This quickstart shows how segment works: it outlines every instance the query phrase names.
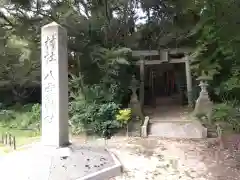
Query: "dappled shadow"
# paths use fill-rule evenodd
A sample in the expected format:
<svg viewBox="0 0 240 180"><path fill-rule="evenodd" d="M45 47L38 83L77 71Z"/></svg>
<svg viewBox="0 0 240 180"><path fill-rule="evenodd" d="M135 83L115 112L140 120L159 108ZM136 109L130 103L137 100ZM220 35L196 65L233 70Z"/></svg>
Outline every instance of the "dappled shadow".
<svg viewBox="0 0 240 180"><path fill-rule="evenodd" d="M233 154L226 150L217 151L219 150L213 143L210 147L207 140L196 141L186 140L181 141L173 140L150 138L146 139L136 138L131 138L127 139L118 137L119 138L114 138L110 141L108 146L118 155L124 166L126 171L122 177L115 178L116 180L125 179L147 179L156 180L164 178L167 180L174 179L179 179L186 180L190 179L199 180L232 180L239 179L240 175L239 164L237 157L233 157Z"/></svg>

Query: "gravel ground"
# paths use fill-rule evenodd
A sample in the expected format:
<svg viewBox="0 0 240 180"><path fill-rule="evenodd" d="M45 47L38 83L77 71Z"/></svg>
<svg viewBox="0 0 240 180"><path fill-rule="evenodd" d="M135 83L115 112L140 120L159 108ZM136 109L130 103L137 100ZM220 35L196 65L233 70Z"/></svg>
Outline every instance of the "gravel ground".
<svg viewBox="0 0 240 180"><path fill-rule="evenodd" d="M219 151L217 147L209 140L200 140L196 141L184 140L170 140L150 137L145 139L139 138L114 137L107 142L107 146L111 151L115 153L124 166L124 173L119 177L112 178L111 180L240 180L240 156L235 156L227 150L223 150ZM89 144L90 143L104 145L104 141L102 140L91 139L86 141L86 138L73 138L76 142Z"/></svg>
<svg viewBox="0 0 240 180"><path fill-rule="evenodd" d="M184 140L170 140L155 138L149 138L145 139L137 138L133 138L115 137L108 141L107 147L115 153L122 163L124 167L124 172L122 176L113 178L110 180L193 180L235 180L240 179L240 163L237 158L232 155L229 151L225 150L219 151L217 147L213 145L207 140L196 141Z"/></svg>

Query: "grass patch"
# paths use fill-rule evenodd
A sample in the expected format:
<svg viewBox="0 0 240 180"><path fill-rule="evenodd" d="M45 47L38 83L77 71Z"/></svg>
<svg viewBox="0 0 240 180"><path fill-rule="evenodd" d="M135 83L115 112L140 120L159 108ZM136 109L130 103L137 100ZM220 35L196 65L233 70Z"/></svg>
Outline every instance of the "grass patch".
<svg viewBox="0 0 240 180"><path fill-rule="evenodd" d="M0 133L1 135L7 132L16 137L16 149L17 149L22 146L28 144L30 144L34 142L39 140L40 138L39 133L35 132L37 131L28 130L14 129L15 128L0 127ZM0 146L0 150L4 151L6 153L12 151L12 148L6 145L1 144Z"/></svg>
<svg viewBox="0 0 240 180"><path fill-rule="evenodd" d="M40 120L40 105L38 104L28 104L23 106L17 105L13 106L6 109L1 109L0 112L0 136L4 135L2 134L9 133L16 138L16 147L17 149L22 146L33 142L39 140L40 128L39 130ZM3 147L0 147L0 151L3 150L7 152L12 150L6 145L0 145Z"/></svg>

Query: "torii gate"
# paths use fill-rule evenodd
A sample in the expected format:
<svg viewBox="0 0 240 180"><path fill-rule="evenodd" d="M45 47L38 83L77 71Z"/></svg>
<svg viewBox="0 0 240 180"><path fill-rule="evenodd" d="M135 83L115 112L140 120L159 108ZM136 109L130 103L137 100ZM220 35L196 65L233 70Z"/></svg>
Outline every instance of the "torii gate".
<svg viewBox="0 0 240 180"><path fill-rule="evenodd" d="M186 77L187 91L188 105L192 107L193 107L192 87L192 78L190 66L191 57L190 54L193 50L189 48L176 48L174 49L164 49L157 51L159 50L140 50L134 51L132 52L132 56L141 59L135 64L140 66L140 94L139 96L141 105L143 108L144 102L144 79L145 75L144 70L145 65L150 65L166 63L185 63L185 71ZM180 53L184 54L184 57L180 58L170 58L170 55L174 55L178 54ZM159 59L155 60L147 60L144 58L148 56L159 56Z"/></svg>

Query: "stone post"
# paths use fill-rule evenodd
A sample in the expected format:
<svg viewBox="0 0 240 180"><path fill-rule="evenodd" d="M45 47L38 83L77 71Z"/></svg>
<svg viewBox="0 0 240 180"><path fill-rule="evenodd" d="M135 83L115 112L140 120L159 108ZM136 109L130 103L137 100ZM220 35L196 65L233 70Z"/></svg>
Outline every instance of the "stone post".
<svg viewBox="0 0 240 180"><path fill-rule="evenodd" d="M186 57L185 65L186 75L187 92L188 104L190 107L193 107L193 103L192 90L192 78L190 66L189 57Z"/></svg>
<svg viewBox="0 0 240 180"><path fill-rule="evenodd" d="M140 91L139 95L140 93L140 99L141 107L143 110L144 102L144 92L145 94L144 90L145 92L144 85L145 87L144 83L145 77L144 73L145 75L144 69L145 71L145 66L144 57L141 57L140 64Z"/></svg>
<svg viewBox="0 0 240 180"><path fill-rule="evenodd" d="M41 53L42 71L42 135L42 141L43 145L48 146L61 147L69 144L68 117L68 65L67 42L67 34L66 29L54 22L49 24L42 27L41 36L41 47L42 55Z"/></svg>

